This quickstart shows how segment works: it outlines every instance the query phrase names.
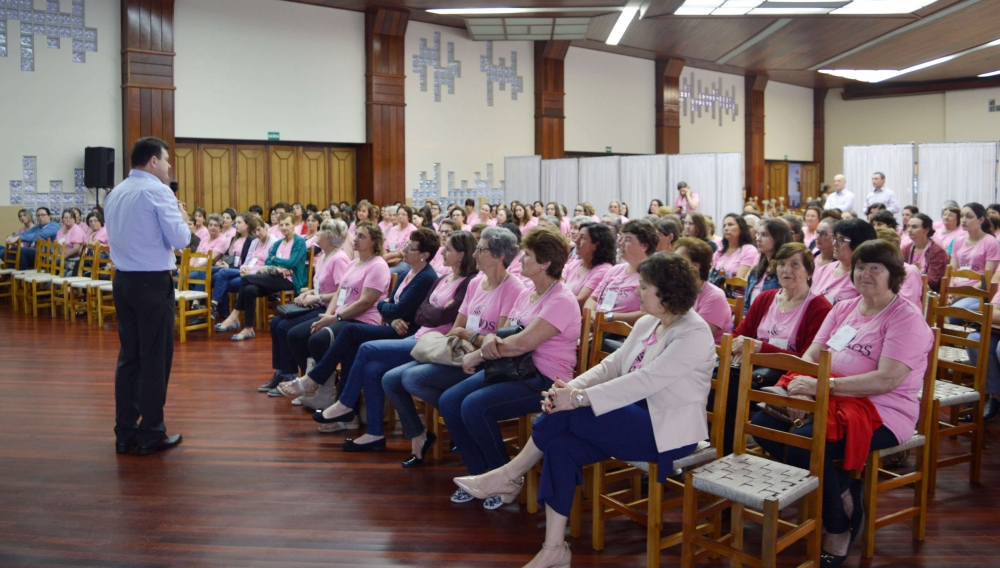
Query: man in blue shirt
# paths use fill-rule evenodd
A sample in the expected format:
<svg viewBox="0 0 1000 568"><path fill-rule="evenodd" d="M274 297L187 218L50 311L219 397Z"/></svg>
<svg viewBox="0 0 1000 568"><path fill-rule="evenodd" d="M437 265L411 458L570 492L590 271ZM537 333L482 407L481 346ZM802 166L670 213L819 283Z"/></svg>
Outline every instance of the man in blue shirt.
<svg viewBox="0 0 1000 568"><path fill-rule="evenodd" d="M11 237L6 240L8 246L16 242L19 237L21 242L20 270L34 269L35 251L34 245L36 241L42 239L55 240L60 227L60 223L51 219L50 210L46 207L37 207L36 212L36 218L37 224L23 233ZM0 251L5 250L0 247Z"/></svg>
<svg viewBox="0 0 1000 568"><path fill-rule="evenodd" d="M139 455L147 455L178 445L182 440L181 434L167 435L163 415L173 350L175 301L171 272L175 267L173 250L188 246L191 234L187 225L187 213L166 184L170 181L169 147L159 138L148 137L137 140L131 152L131 170L128 177L111 191L104 207L110 254L116 270L113 285L113 295L117 313L120 349L115 378L116 410L116 453L128 453L137 444Z"/></svg>

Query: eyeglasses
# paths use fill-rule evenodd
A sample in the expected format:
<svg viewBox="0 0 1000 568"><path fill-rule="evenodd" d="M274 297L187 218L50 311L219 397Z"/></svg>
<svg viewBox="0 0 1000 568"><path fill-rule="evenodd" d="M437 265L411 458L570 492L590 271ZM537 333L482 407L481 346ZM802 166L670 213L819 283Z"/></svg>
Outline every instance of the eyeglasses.
<svg viewBox="0 0 1000 568"><path fill-rule="evenodd" d="M474 251L481 254L485 252L488 252L488 247L477 246Z"/></svg>
<svg viewBox="0 0 1000 568"><path fill-rule="evenodd" d="M816 231L814 235L818 238L826 238L831 236L831 233L823 231Z"/></svg>
<svg viewBox="0 0 1000 568"><path fill-rule="evenodd" d="M834 242L835 244L840 245L851 242L851 239L843 236L839 235L834 238Z"/></svg>

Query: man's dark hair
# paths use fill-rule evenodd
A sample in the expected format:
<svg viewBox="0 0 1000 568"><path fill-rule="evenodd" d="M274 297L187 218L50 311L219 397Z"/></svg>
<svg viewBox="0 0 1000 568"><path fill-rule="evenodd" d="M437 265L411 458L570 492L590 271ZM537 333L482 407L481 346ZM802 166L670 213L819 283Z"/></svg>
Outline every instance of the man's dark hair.
<svg viewBox="0 0 1000 568"><path fill-rule="evenodd" d="M47 214L51 216L51 212L49 208L48 207L40 206L42 207L37 207L35 213L37 217L38 210L39 211L44 210Z"/></svg>
<svg viewBox="0 0 1000 568"><path fill-rule="evenodd" d="M263 208L259 205L254 204L249 207L249 212L254 213L255 213L262 216L264 211L263 212Z"/></svg>
<svg viewBox="0 0 1000 568"><path fill-rule="evenodd" d="M161 156L163 151L169 150L169 147L165 141L155 137L144 137L137 140L131 152L131 167L135 168L146 166L152 158Z"/></svg>

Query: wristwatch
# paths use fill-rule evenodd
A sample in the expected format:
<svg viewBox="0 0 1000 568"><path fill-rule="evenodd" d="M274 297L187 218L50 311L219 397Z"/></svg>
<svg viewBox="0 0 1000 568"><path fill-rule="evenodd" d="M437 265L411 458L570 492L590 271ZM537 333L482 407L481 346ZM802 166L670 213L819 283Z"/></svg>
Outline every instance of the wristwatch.
<svg viewBox="0 0 1000 568"><path fill-rule="evenodd" d="M831 377L829 380L829 389L831 392L835 390L836 386L836 382L835 378Z"/></svg>
<svg viewBox="0 0 1000 568"><path fill-rule="evenodd" d="M605 313L605 322L609 322L613 321L615 313L610 311Z"/></svg>
<svg viewBox="0 0 1000 568"><path fill-rule="evenodd" d="M343 321L343 319L340 313L337 313L336 316L337 321Z"/></svg>
<svg viewBox="0 0 1000 568"><path fill-rule="evenodd" d="M575 389L573 393L574 407L577 408L581 407L584 400L583 389Z"/></svg>

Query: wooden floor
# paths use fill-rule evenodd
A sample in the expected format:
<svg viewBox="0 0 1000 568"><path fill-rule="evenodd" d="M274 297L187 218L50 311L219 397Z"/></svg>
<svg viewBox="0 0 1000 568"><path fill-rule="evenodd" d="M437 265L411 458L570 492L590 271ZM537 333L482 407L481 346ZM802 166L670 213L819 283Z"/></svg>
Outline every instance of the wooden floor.
<svg viewBox="0 0 1000 568"><path fill-rule="evenodd" d="M337 448L345 434L320 434L306 411L255 391L270 376L270 338L266 333L242 344L196 332L188 344L176 346L166 412L168 431L185 435L181 447L148 458L113 453L113 370L119 342L113 323L101 329L77 322L13 315L9 305L0 305L0 549L0 566L299 566L315 564L354 566L521 566L541 545L544 514L528 515L517 504L486 512L478 501L456 506L447 499L454 489L451 478L465 473L456 454L448 454L442 464L405 471L398 464L409 455L409 444L398 432L389 435L389 450L381 453L345 454ZM969 487L965 467L944 470L931 508L926 542L912 542L908 523L881 530L878 535L876 560L861 562L857 543L846 566L984 566L1000 564L1000 463L994 426L988 440L982 487ZM581 539L571 539L575 565L644 566L645 529L623 519L609 522L606 550L597 553L590 548L589 515ZM664 566L678 565L679 551L673 548L662 555Z"/></svg>

